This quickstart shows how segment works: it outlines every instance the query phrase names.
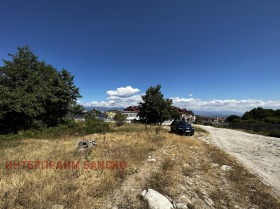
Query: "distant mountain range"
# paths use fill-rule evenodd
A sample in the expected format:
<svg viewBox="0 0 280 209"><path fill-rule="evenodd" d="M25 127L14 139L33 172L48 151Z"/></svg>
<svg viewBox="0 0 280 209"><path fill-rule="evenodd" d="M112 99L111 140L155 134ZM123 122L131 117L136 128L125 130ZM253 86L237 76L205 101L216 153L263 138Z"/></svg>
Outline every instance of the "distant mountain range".
<svg viewBox="0 0 280 209"><path fill-rule="evenodd" d="M231 111L203 111L195 110L193 111L195 115L205 116L212 117L228 117L230 115L234 115L241 116L245 113L241 112Z"/></svg>
<svg viewBox="0 0 280 209"><path fill-rule="evenodd" d="M245 113L241 112L229 111L207 111L193 110L193 113L196 115L211 117L228 117L230 115L234 115L241 116ZM85 110L89 111L95 109L101 111L118 110L122 110L125 108L123 107L97 107L91 106L93 107L85 107Z"/></svg>

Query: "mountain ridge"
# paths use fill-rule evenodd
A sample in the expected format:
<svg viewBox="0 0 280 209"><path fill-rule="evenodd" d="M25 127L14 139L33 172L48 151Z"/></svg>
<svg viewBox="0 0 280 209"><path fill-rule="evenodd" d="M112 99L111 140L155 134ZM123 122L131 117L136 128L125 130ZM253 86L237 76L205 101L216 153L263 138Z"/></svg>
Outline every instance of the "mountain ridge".
<svg viewBox="0 0 280 209"><path fill-rule="evenodd" d="M234 115L241 116L245 113L241 112L231 111L212 111L196 110L192 110L195 115L203 116L214 117L228 117L230 115ZM86 111L89 111L95 109L101 111L119 110L122 110L126 107L98 107L93 106L89 107L84 107Z"/></svg>

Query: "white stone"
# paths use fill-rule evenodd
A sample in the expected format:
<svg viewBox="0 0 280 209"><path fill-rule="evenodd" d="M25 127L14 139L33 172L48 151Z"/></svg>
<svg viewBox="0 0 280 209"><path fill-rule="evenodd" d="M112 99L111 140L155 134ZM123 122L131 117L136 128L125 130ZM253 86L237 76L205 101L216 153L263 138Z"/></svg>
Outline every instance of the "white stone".
<svg viewBox="0 0 280 209"><path fill-rule="evenodd" d="M149 158L148 161L151 162L155 162L156 160L157 159Z"/></svg>
<svg viewBox="0 0 280 209"><path fill-rule="evenodd" d="M170 201L165 197L156 191L152 189L147 189L149 190L143 190L141 194L146 201L147 199L148 204L150 209L174 209L174 208Z"/></svg>
<svg viewBox="0 0 280 209"><path fill-rule="evenodd" d="M211 167L213 168L214 167L218 167L220 165L216 163L211 163Z"/></svg>
<svg viewBox="0 0 280 209"><path fill-rule="evenodd" d="M229 171L233 168L231 166L227 165L223 165L219 168L223 171Z"/></svg>
<svg viewBox="0 0 280 209"><path fill-rule="evenodd" d="M185 204L179 203L177 203L176 206L177 209L188 209L188 208Z"/></svg>

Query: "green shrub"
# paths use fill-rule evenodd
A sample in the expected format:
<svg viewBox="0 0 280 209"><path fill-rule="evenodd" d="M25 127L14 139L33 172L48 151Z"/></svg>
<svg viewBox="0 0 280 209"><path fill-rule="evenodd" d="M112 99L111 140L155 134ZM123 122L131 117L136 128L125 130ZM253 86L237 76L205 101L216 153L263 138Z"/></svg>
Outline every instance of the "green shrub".
<svg viewBox="0 0 280 209"><path fill-rule="evenodd" d="M205 122L204 125L211 126L212 126L212 123L210 122Z"/></svg>
<svg viewBox="0 0 280 209"><path fill-rule="evenodd" d="M121 126L124 125L125 122L127 118L127 116L119 112L117 112L114 117L113 119L114 119L117 126Z"/></svg>
<svg viewBox="0 0 280 209"><path fill-rule="evenodd" d="M55 139L67 136L82 136L87 134L100 133L108 132L110 129L108 124L98 119L90 119L83 122L76 122L73 120L69 120L63 124L53 127L37 129L32 129L25 131L20 131L16 134L0 135L0 145L2 141L14 139L18 139L31 138L42 139L51 138Z"/></svg>
<svg viewBox="0 0 280 209"><path fill-rule="evenodd" d="M89 118L91 119L86 119L85 124L85 130L86 134L99 133L104 133L109 131L110 129L109 124L98 119L94 118Z"/></svg>
<svg viewBox="0 0 280 209"><path fill-rule="evenodd" d="M273 137L277 137L280 138L280 131L271 131L268 135Z"/></svg>

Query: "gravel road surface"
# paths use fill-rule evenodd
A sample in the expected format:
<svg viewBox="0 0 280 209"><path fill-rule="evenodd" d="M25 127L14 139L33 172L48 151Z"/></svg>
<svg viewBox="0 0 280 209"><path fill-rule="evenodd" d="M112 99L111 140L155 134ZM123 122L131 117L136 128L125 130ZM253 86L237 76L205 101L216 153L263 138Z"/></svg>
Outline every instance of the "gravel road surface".
<svg viewBox="0 0 280 209"><path fill-rule="evenodd" d="M276 195L280 197L280 138L269 137L253 134L251 134L239 131L220 128L216 128L208 126L199 126L206 130L210 133L210 137L203 140L216 145L238 159L242 163L254 173L266 184L272 187Z"/></svg>

